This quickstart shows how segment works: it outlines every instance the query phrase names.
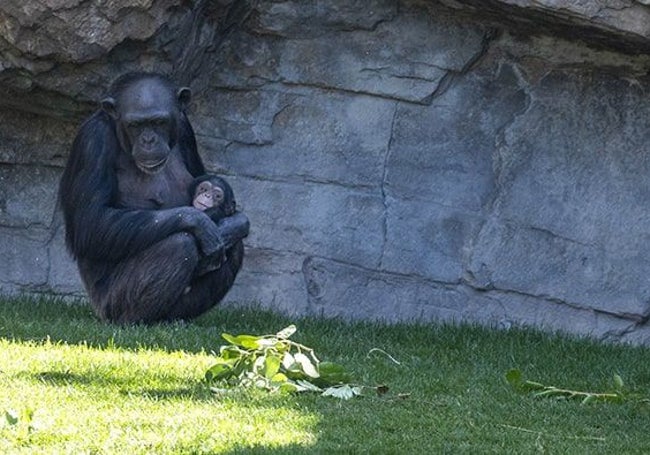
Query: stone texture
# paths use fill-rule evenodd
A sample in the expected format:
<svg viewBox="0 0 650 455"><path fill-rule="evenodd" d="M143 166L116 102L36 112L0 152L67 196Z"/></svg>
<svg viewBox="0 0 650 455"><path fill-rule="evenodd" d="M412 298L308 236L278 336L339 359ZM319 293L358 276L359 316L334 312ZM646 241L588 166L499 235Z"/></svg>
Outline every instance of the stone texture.
<svg viewBox="0 0 650 455"><path fill-rule="evenodd" d="M62 217L60 217L54 221L54 235L49 239L47 244L48 260L48 275L47 286L44 287L44 292L52 293L65 296L69 295L74 296L79 296L81 290L83 290L83 285L75 264L71 259L65 247Z"/></svg>
<svg viewBox="0 0 650 455"><path fill-rule="evenodd" d="M207 158L219 169L232 173L266 179L299 182L329 182L344 186L359 187L377 186L383 177L385 156L391 136L391 129L395 108L395 102L369 97L355 97L339 94L312 93L308 94L258 91L249 92L228 91L207 94L204 99L198 101L194 111L197 129L207 131L199 140L214 152Z"/></svg>
<svg viewBox="0 0 650 455"><path fill-rule="evenodd" d="M487 302L482 299L471 298L460 289L439 283L425 281L414 278L376 272L363 268L312 257L305 262L304 271L309 298L309 310L311 314L348 319L368 318L388 322L394 322L406 320L436 320L452 322L466 320L467 315L479 311Z"/></svg>
<svg viewBox="0 0 650 455"><path fill-rule="evenodd" d="M251 27L258 33L281 36L287 38L300 38L328 35L334 30L345 32L359 30L373 31L382 22L392 20L397 16L399 3L389 0L376 0L369 2L362 0L333 0L324 2L294 2L290 1L274 2L264 2L257 5L257 13Z"/></svg>
<svg viewBox="0 0 650 455"><path fill-rule="evenodd" d="M480 212L489 200L494 190L494 177L492 168L493 152L502 130L514 117L526 108L527 96L512 67L505 65L499 69L492 79L469 76L427 106L401 105L396 114L390 153L387 165L386 192L394 197L433 202L445 206L453 206L472 212ZM456 109L448 109L451 104Z"/></svg>
<svg viewBox="0 0 650 455"><path fill-rule="evenodd" d="M489 29L452 22L436 21L433 17L423 16L419 10L407 10L404 14L379 21L373 29L355 29L339 33L275 40L264 39L263 35L248 35L229 40L225 47L234 57L229 63L232 69L216 80L222 85L238 88L253 81L260 84L271 82L329 88L421 103L425 103L438 91L443 89L449 77L462 72L481 56L485 48L485 41L491 36ZM356 8L351 8L349 14L363 15L368 7L357 4Z"/></svg>
<svg viewBox="0 0 650 455"><path fill-rule="evenodd" d="M237 305L258 305L262 307L292 315L305 315L308 310L307 290L304 283L303 269L304 256L300 254L288 253L255 248L248 245L246 249L245 264L233 287L228 296L226 304Z"/></svg>
<svg viewBox="0 0 650 455"><path fill-rule="evenodd" d="M42 227L49 227L52 221L56 202L56 188L60 170L51 168L19 165L15 166L0 165L0 225L10 227L27 227L35 225Z"/></svg>
<svg viewBox="0 0 650 455"><path fill-rule="evenodd" d="M148 39L163 24L167 16L166 11L172 6L179 4L179 0L110 0L102 2L86 2L79 0L32 0L27 2L20 0L5 0L0 11L0 35L5 42L1 49L14 54L22 66L33 58L46 58L52 65L58 61L87 61L101 56L126 39ZM2 62L3 68L10 68L12 64L11 60Z"/></svg>
<svg viewBox="0 0 650 455"><path fill-rule="evenodd" d="M564 73L551 73L530 93L534 100L525 115L518 118L506 132L500 153L502 162L509 163L501 169L502 187L497 198L495 212L502 221L490 221L480 236L472 261L471 271L483 285L540 295L554 296L578 305L618 314L635 314L643 320L650 315L650 289L647 285L648 265L647 227L650 216L647 205L649 191L647 147L649 134L641 119L649 114L650 103L637 98L638 88L619 78L601 75L590 78ZM568 116L573 112L581 112L582 116Z"/></svg>
<svg viewBox="0 0 650 455"><path fill-rule="evenodd" d="M464 275L466 257L470 249L470 244L480 227L482 221L481 217L457 208L416 201L389 199L387 212L385 217L386 235L383 247L384 251L379 270L450 283L459 283ZM415 218L413 214L420 215Z"/></svg>
<svg viewBox="0 0 650 455"><path fill-rule="evenodd" d="M195 97L190 114L208 170L226 175L252 224L244 267L225 305L257 304L293 315L322 315L347 319L469 321L505 328L521 325L570 332L603 340L650 344L650 242L650 190L649 127L650 8L641 1L412 0L232 1L117 0L97 3L74 0L8 1L0 5L0 280L0 292L43 292L79 296L84 294L74 266L64 249L61 220L56 213L56 186L77 127L114 76L131 69L164 71L193 88Z"/></svg>
<svg viewBox="0 0 650 455"><path fill-rule="evenodd" d="M19 111L0 110L0 136L2 140L0 147L0 163L26 165L55 166L63 166L70 147L68 137L73 136L78 125L74 122L64 122L50 118ZM30 125L31 129L24 126Z"/></svg>
<svg viewBox="0 0 650 455"><path fill-rule="evenodd" d="M3 258L0 262L0 288L5 292L28 291L39 291L47 287L49 262L45 246L49 235L46 230L29 228L21 230L5 227L0 227L0 249L3 253Z"/></svg>
<svg viewBox="0 0 650 455"><path fill-rule="evenodd" d="M351 190L335 185L299 183L283 183L245 178L233 178L233 187L237 194L241 194L242 206L250 214L251 228L248 244L257 248L270 248L277 251L297 253L308 252L370 267L377 264L381 255L383 207L380 196L364 192Z"/></svg>
<svg viewBox="0 0 650 455"><path fill-rule="evenodd" d="M500 16L506 15L509 19L529 27L534 24L542 31L551 31L570 38L585 39L604 46L614 46L627 52L635 53L641 48L648 52L650 35L650 12L646 0L517 0L441 0L441 2L453 8L465 9L467 7L475 11Z"/></svg>

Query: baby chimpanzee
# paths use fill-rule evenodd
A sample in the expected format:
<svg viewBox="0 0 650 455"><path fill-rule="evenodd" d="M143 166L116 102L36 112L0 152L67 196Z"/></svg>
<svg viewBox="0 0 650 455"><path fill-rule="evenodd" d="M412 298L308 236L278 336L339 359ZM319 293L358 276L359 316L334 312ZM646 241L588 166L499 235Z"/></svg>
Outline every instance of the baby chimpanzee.
<svg viewBox="0 0 650 455"><path fill-rule="evenodd" d="M195 179L192 183L189 188L192 204L196 208L203 211L216 223L226 217L233 215L236 210L236 202L234 197L234 193L230 185L223 178L213 175L204 175ZM243 257L243 244L240 240L231 249L226 251L224 257L219 257L211 256L202 258L199 262L197 273L200 275L219 269L224 262L228 260L228 256L237 257L240 263Z"/></svg>
<svg viewBox="0 0 650 455"><path fill-rule="evenodd" d="M234 193L231 187L223 178L212 175L205 175L195 179L190 188L190 192L192 199L192 205L196 208L205 212L213 221L217 222L223 218L234 214L236 210L236 202L234 197Z"/></svg>

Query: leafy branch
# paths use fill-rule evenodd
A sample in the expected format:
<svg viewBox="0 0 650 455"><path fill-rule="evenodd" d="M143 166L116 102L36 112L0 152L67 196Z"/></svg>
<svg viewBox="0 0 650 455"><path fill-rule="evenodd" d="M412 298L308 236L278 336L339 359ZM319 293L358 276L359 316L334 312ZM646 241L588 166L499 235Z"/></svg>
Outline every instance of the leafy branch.
<svg viewBox="0 0 650 455"><path fill-rule="evenodd" d="M224 391L224 387L256 387L270 391L283 393L302 392L318 392L325 396L330 396L347 399L360 395L365 387L350 384L351 377L344 367L336 363L319 360L313 349L289 339L296 331L296 327L291 325L275 334L258 336L244 334L235 336L224 332L221 337L229 344L221 346L215 364L206 371L206 380L213 385L212 390L216 392Z"/></svg>
<svg viewBox="0 0 650 455"><path fill-rule="evenodd" d="M550 385L545 385L538 382L528 380L524 380L521 371L517 369L510 369L505 376L507 381L516 389L525 392L533 392L534 397L542 397L561 399L567 399L580 400L582 404L586 404L597 401L606 402L621 402L630 397L623 392L624 383L620 375L613 374L614 390L610 392L603 392L581 391L558 387Z"/></svg>

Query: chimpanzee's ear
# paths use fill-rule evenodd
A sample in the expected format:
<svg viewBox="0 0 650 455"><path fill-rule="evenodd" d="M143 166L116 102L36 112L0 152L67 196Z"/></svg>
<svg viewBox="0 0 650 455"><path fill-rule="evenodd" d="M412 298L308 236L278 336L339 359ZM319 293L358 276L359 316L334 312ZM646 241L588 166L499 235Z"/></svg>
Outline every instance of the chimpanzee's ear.
<svg viewBox="0 0 650 455"><path fill-rule="evenodd" d="M115 99L111 97L107 97L103 99L100 102L102 110L109 114L112 118L116 120L119 116L117 112Z"/></svg>
<svg viewBox="0 0 650 455"><path fill-rule="evenodd" d="M191 100L191 94L192 96L191 89L188 87L182 87L178 89L177 93L177 97L180 104L181 110L186 110Z"/></svg>

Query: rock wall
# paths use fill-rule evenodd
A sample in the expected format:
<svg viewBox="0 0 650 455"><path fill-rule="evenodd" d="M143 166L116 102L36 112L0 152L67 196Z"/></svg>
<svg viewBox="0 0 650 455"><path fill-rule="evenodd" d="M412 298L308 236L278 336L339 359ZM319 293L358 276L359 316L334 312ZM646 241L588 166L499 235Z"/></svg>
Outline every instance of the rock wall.
<svg viewBox="0 0 650 455"><path fill-rule="evenodd" d="M500 327L523 324L593 336L605 340L650 344L650 129L646 120L650 117L650 5L633 0L567 1L378 0L252 1L112 0L98 5L77 0L6 0L0 8L0 249L0 291L83 295L75 268L63 246L61 220L56 211L56 185L77 126L113 78L124 71L139 69L162 71L193 87L195 98L190 114L207 168L228 177L252 223L244 268L227 300L234 304L256 303L292 314L321 314L351 319L475 321Z"/></svg>

